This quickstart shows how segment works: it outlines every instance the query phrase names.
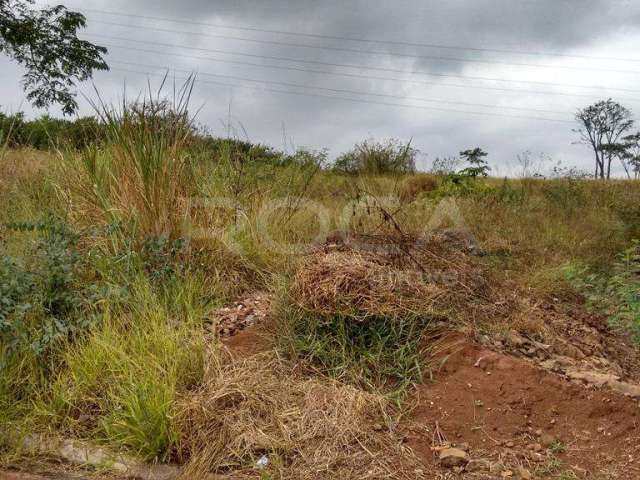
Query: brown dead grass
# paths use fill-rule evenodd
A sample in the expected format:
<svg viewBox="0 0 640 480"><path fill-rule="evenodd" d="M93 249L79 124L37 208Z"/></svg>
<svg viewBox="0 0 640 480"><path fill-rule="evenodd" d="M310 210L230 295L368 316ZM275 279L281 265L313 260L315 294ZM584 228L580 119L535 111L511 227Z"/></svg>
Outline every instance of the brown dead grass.
<svg viewBox="0 0 640 480"><path fill-rule="evenodd" d="M346 252L337 252L322 253L310 256L295 276L292 297L296 299L301 306L324 316L343 315L362 320L372 316L384 316L393 318L427 312L431 314L437 314L437 299L443 295L443 288L437 285L421 282L416 272L395 270L384 264L377 255L352 251Z"/></svg>
<svg viewBox="0 0 640 480"><path fill-rule="evenodd" d="M416 478L415 471L420 465L411 452L402 446L398 439L385 429L384 433L376 422L384 423L383 413L387 407L384 397L322 378L304 378L294 373L269 352L233 362L221 361L214 356L205 381L198 390L186 396L179 402L176 420L182 433L178 457L187 462L183 478L202 478L208 472L232 472L233 479L259 475L254 466L257 459L264 454L269 457L268 478L323 479L370 478Z"/></svg>
<svg viewBox="0 0 640 480"><path fill-rule="evenodd" d="M377 245L353 242L335 249L321 249L309 255L304 261L294 277L290 297L303 309L326 318L338 315L362 321L372 317L407 318L414 316L441 318L479 298L486 298L491 295L482 268L462 247L445 236L436 236L429 240L407 241L400 243L396 238L376 239Z"/></svg>

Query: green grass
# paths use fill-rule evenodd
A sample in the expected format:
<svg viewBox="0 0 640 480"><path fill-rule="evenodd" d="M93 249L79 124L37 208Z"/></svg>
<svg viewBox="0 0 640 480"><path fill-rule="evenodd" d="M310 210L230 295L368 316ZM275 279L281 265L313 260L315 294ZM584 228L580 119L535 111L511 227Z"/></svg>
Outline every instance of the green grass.
<svg viewBox="0 0 640 480"><path fill-rule="evenodd" d="M203 374L204 340L201 333L204 304L195 304L190 301L201 297L202 292L195 293L189 289L197 288L196 282L186 282L161 295L156 294L143 278L133 284L132 298L128 307L105 313L100 326L82 341L68 347L64 353L64 365L51 386L51 391L38 402L37 413L62 430L78 436L106 441L112 444L124 446L148 459L167 459L178 438L171 420L173 406L177 396L200 382Z"/></svg>
<svg viewBox="0 0 640 480"><path fill-rule="evenodd" d="M312 370L344 382L351 383L375 391L385 392L400 400L412 384L421 383L426 365L426 353L428 346L429 319L419 317L394 319L378 317L360 321L347 316L337 316L331 319L320 318L291 305L283 305L278 312L276 342L280 350L290 358L300 361Z"/></svg>

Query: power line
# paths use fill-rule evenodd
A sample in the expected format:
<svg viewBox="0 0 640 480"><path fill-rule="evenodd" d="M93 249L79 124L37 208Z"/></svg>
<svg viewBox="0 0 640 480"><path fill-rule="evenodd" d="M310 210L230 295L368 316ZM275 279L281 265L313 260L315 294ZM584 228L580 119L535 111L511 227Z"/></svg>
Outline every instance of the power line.
<svg viewBox="0 0 640 480"><path fill-rule="evenodd" d="M307 85L289 82L257 79L228 75L203 72L198 72L198 75L217 77L237 81L243 81L266 84L270 84L288 87L312 89L334 93L373 96L382 98L386 98L433 103L488 108L502 108L520 111L528 111L542 113L549 113L563 115L570 115L570 112L564 112L521 107L513 107L464 102L442 100L420 97L416 97L370 92L365 92L354 90L324 87L313 85ZM111 62L164 70L168 70L170 68L165 66L144 64L137 62L133 62L114 60ZM192 73L188 70L172 68L170 70L186 73Z"/></svg>
<svg viewBox="0 0 640 480"><path fill-rule="evenodd" d="M381 40L357 37L341 36L260 28L252 26L233 26L192 21L185 19L174 19L170 18L126 13L80 7L84 11L124 17L145 19L225 29L238 30L303 37L309 38L348 41L372 44L386 44L400 46L420 47L479 52L513 54L537 56L544 56L592 60L606 60L624 62L640 63L640 59L615 57L568 54L553 52L527 51L508 49L485 48L466 46L459 46L434 43L411 42L398 40Z"/></svg>
<svg viewBox="0 0 640 480"><path fill-rule="evenodd" d="M419 73L429 76L513 83L536 84L554 87L567 87L605 90L604 86L586 85L502 79L487 77L466 76L423 72L408 72L404 70L380 67L373 67L355 64L344 64L277 56L252 54L241 52L216 49L208 49L182 45L133 39L129 38L92 33L91 36L115 40L190 50L241 56L264 59L269 59L320 65L334 67L354 68L401 73ZM225 60L209 57L195 56L168 52L148 50L127 46L102 44L111 48L121 48L148 53L167 55L228 63L232 63L269 68L284 69L359 78L365 78L416 83L432 85L482 89L512 92L582 97L592 97L592 94L572 94L556 92L481 86L449 84L444 83L410 79L398 79L386 77L378 77L348 73L329 72L316 70L307 70L299 68L276 65L255 64L244 62ZM638 89L611 88L607 87L606 90L630 93L640 93Z"/></svg>
<svg viewBox="0 0 640 480"><path fill-rule="evenodd" d="M243 88L283 94L321 98L325 98L350 102L377 105L399 107L443 112L494 117L501 117L554 122L569 124L574 124L574 122L568 120L554 119L549 118L486 112L447 109L420 105L412 105L368 100L306 92L299 92L287 90L283 90L239 84L234 84L209 80L202 80L198 79L199 83L212 84L233 88ZM165 74L125 69L116 67L110 70L126 72L150 76L150 75L164 77ZM182 80L187 81L189 77L172 77L178 80Z"/></svg>
<svg viewBox="0 0 640 480"><path fill-rule="evenodd" d="M273 40L255 39L243 37L184 31L139 25L125 24L100 20L93 20L94 23L98 23L126 28L143 29L167 33L181 34L248 42L253 43L292 47L299 48L304 48L364 54L391 56L402 58L429 60L433 60L458 63L474 63L496 65L525 67L572 70L575 71L591 71L615 73L630 74L639 75L640 71L636 70L625 70L557 65L538 64L496 61L491 60L469 59L453 57L418 55L409 54L398 52L389 52L374 50L368 50L342 47L324 46L277 41Z"/></svg>
<svg viewBox="0 0 640 480"><path fill-rule="evenodd" d="M150 53L158 55L163 55L174 56L182 58L189 58L201 60L206 60L223 63L274 69L279 70L287 70L321 74L333 76L341 76L353 78L360 78L368 80L378 80L429 85L458 87L459 88L476 88L485 89L485 87L479 87L459 85L406 79L372 76L334 72L330 72L292 67L273 65L267 65L255 63L220 59L215 58L166 52L115 45L104 44L102 45L111 48L121 48L130 51L137 51L145 53ZM486 89L521 93L530 92L532 91L524 90L486 87ZM591 98L594 95L580 94L564 94L567 95ZM531 109L536 111L545 112L550 110L538 109ZM554 92L533 92L536 93L545 93L554 94ZM561 113L553 111L552 113ZM503 107L506 108L514 108L512 107Z"/></svg>

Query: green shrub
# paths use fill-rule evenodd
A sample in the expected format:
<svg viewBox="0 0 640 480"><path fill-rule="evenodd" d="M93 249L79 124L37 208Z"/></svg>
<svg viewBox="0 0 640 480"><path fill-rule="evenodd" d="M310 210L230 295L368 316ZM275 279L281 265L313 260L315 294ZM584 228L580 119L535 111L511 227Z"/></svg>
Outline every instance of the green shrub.
<svg viewBox="0 0 640 480"><path fill-rule="evenodd" d="M358 144L350 151L343 154L337 158L333 166L334 171L352 174L378 174L401 173L412 173L416 171L415 160L419 151L411 146L411 142L404 144L394 139L379 142L369 139Z"/></svg>
<svg viewBox="0 0 640 480"><path fill-rule="evenodd" d="M607 314L613 326L624 329L632 333L636 341L640 342L640 241L634 240L631 246L618 256L610 275L606 276L599 274L588 274L583 270L577 270L568 271L567 274L573 285L586 294L591 305L601 311Z"/></svg>
<svg viewBox="0 0 640 480"><path fill-rule="evenodd" d="M81 314L81 308L88 300L88 290L80 285L77 278L80 272L80 258L76 248L77 236L64 222L52 216L48 216L42 222L13 224L7 226L14 231L36 234L36 238L31 249L27 253L23 262L7 256L2 257L0 264L0 289L2 296L0 311L0 340L5 349L11 350L27 344L37 355L44 355L58 340L71 338L88 326L91 321L91 316Z"/></svg>

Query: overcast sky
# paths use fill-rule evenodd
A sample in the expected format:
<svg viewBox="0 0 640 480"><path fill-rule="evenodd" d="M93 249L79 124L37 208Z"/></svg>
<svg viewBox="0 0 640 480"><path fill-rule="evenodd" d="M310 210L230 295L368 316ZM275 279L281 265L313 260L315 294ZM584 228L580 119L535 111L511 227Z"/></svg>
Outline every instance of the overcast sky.
<svg viewBox="0 0 640 480"><path fill-rule="evenodd" d="M640 114L640 0L367 0L350 1L326 0L180 0L87 0L62 2L85 13L89 24L82 37L109 47L110 72L95 74L94 82L104 99L115 102L122 94L125 83L129 97L145 90L148 79L155 86L166 69L180 81L188 72L197 72L198 80L192 100L193 110L200 108L198 120L223 136L230 118L235 135L289 150L299 147L328 148L332 158L367 137L409 139L423 152L418 166L426 170L434 157L455 154L465 148L480 146L489 152L495 175L515 174L517 154L526 150L592 171L592 154L585 146L575 145L573 114L577 108L610 96ZM0 56L0 108L6 112L21 110L34 114L20 87L21 67ZM82 99L81 115L91 113L88 104ZM90 83L80 88L91 96Z"/></svg>

